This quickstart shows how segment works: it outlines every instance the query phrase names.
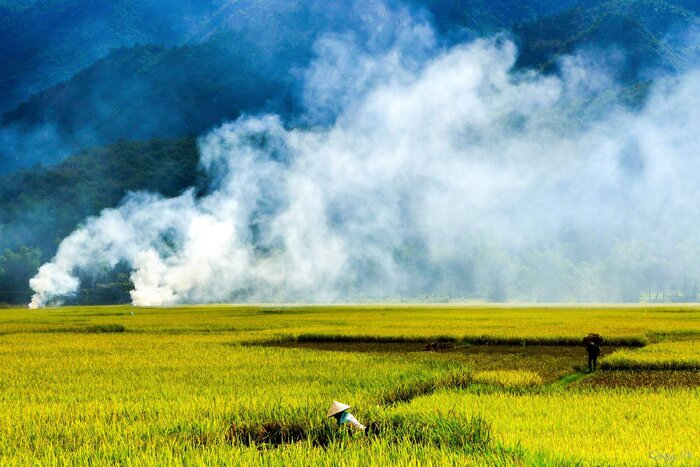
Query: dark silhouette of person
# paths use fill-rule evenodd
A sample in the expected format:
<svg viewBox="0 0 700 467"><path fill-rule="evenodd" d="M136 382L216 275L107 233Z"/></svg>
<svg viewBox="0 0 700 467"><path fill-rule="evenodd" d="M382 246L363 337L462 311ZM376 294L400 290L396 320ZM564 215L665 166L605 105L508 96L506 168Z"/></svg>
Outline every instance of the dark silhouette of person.
<svg viewBox="0 0 700 467"><path fill-rule="evenodd" d="M591 334L583 339L586 350L588 354L588 363L589 373L595 371L597 363L597 359L601 352L600 346L602 345L603 339L602 337L596 334Z"/></svg>

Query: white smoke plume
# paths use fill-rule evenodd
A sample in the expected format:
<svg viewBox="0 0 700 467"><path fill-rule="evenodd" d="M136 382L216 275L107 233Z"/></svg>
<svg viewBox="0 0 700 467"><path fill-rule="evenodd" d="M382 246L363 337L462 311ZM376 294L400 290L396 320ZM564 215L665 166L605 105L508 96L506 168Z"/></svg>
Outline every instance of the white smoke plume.
<svg viewBox="0 0 700 467"><path fill-rule="evenodd" d="M274 115L241 118L200 139L201 164L214 182L209 194L198 197L191 190L172 200L141 192L130 195L120 207L102 212L63 240L55 257L29 282L35 292L30 307L57 303L79 290L78 274L126 261L132 269L132 303L142 306L197 302L264 301L452 300L478 297L491 300L636 300L645 289L700 279L700 183L700 74L692 73L656 85L643 109L634 111L604 102L590 105L611 83L593 61L574 57L564 60L561 77L513 72L516 46L500 37L436 51L430 30L413 24L394 48L382 53L364 53L346 37L327 37L318 45L319 58L307 72L308 123L317 115L333 124L288 128Z"/></svg>

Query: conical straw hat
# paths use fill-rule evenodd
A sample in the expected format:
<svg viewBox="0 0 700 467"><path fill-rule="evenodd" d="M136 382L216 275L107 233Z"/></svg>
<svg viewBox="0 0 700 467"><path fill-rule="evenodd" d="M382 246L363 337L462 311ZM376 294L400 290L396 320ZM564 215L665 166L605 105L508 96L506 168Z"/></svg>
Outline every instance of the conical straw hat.
<svg viewBox="0 0 700 467"><path fill-rule="evenodd" d="M327 418L337 414L351 408L351 406L345 404L337 401L333 401L333 402L329 409L327 414Z"/></svg>

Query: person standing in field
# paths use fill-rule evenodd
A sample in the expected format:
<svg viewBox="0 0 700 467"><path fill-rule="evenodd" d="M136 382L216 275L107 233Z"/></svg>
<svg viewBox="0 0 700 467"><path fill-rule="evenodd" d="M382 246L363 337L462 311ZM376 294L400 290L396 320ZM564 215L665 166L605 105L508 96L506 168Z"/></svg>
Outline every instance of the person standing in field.
<svg viewBox="0 0 700 467"><path fill-rule="evenodd" d="M585 347L588 354L588 363L589 373L595 371L597 363L597 359L601 352L600 347L604 340L600 335L591 333L583 339L583 343Z"/></svg>

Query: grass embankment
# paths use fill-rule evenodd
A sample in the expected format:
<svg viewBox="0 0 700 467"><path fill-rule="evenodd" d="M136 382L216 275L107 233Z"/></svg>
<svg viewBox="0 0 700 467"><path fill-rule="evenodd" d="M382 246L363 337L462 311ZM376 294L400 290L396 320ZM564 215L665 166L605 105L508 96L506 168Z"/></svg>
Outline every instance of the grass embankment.
<svg viewBox="0 0 700 467"><path fill-rule="evenodd" d="M622 350L604 358L601 364L601 368L611 370L700 370L700 341L683 340L676 342L664 342L648 346L642 349L630 350Z"/></svg>
<svg viewBox="0 0 700 467"><path fill-rule="evenodd" d="M679 387L697 388L700 387L700 371L696 370L679 371L675 370L639 370L607 371L603 370L586 377L579 384L586 387L595 388L656 388L667 389Z"/></svg>
<svg viewBox="0 0 700 467"><path fill-rule="evenodd" d="M582 349L568 346L509 346L487 345L458 345L444 351L426 352L436 361L449 361L462 363L463 368L467 368L474 372L474 377L484 384L507 383L515 378L529 378L533 383L537 380L544 384L554 383L586 363ZM278 342L274 341L258 345L286 348L297 348L328 352L393 353L407 354L411 353L426 354L423 343L383 343L371 342L367 343L349 342ZM611 352L611 348L603 347L604 354ZM518 376L517 373L531 374ZM495 376L495 371L501 376Z"/></svg>
<svg viewBox="0 0 700 467"><path fill-rule="evenodd" d="M403 336L399 335L389 336L330 334L308 334L304 333L297 336L284 336L276 339L280 342L317 343L417 343L443 342L458 345L486 345L509 346L558 346L581 347L582 341L581 337L547 336L539 336L535 335L519 337L511 337L492 335L471 336L431 335ZM643 347L649 342L645 336L614 336L606 339L606 345L618 347Z"/></svg>

